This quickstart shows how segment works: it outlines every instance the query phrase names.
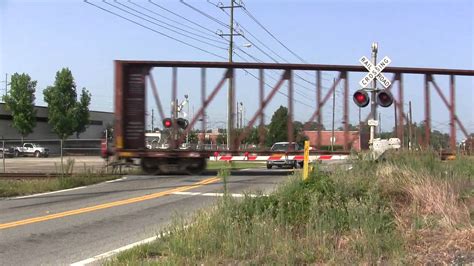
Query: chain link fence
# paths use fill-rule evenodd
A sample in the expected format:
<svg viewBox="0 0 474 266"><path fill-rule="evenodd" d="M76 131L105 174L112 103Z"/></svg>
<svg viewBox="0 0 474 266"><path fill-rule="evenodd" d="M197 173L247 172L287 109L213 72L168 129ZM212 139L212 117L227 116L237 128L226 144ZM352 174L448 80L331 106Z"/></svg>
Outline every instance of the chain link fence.
<svg viewBox="0 0 474 266"><path fill-rule="evenodd" d="M70 156L100 156L101 139L70 139L64 140L63 147L63 155ZM61 139L27 139L23 140L2 140L2 144L1 148L6 154L6 158L11 156L10 152L18 147L23 147L23 145L29 143L36 144L36 146L46 148L49 152L49 156L60 156L61 152ZM23 156L34 155L32 154L23 154ZM2 152L0 156L4 156Z"/></svg>
<svg viewBox="0 0 474 266"><path fill-rule="evenodd" d="M61 139L24 139L23 141L19 139L9 140L0 140L0 158L3 172L59 172L61 165ZM68 139L63 142L62 149L62 153L64 157L64 163L69 163L75 172L94 171L103 169L105 165L105 161L100 157L101 153L101 139Z"/></svg>

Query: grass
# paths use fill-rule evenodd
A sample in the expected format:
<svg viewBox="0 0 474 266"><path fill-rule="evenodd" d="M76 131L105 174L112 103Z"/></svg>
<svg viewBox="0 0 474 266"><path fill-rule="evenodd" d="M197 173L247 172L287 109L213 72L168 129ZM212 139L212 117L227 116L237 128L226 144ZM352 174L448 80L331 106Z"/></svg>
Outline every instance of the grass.
<svg viewBox="0 0 474 266"><path fill-rule="evenodd" d="M118 175L107 175L102 172L104 171L96 171L84 165L83 171L70 176L47 179L33 179L11 180L0 180L0 197L11 197L20 196L59 190L94 184L118 178ZM230 163L226 162L208 162L208 169L240 169L260 167L264 167L264 164L252 162L234 162ZM67 174L72 174L73 172L75 162L73 159L69 159L65 162L63 170ZM123 173L141 174L141 171L137 169L128 169L124 168ZM56 165L56 172L61 172L60 166Z"/></svg>
<svg viewBox="0 0 474 266"><path fill-rule="evenodd" d="M63 170L66 175L62 177L43 179L30 179L8 180L0 180L0 197L10 197L27 195L72 188L94 184L118 178L118 175L108 175L101 171L96 171L91 168L89 168L84 164L83 172L79 173L73 175L73 171L75 162L74 159L68 159L64 165ZM56 166L56 172L61 173L61 167Z"/></svg>
<svg viewBox="0 0 474 266"><path fill-rule="evenodd" d="M118 176L101 174L102 173L83 173L70 176L47 179L32 179L10 180L0 180L0 197L10 197L27 195L65 189L94 184L118 178Z"/></svg>
<svg viewBox="0 0 474 266"><path fill-rule="evenodd" d="M207 169L210 170L218 170L223 168L230 169L237 169L256 168L264 168L265 166L265 162L253 162L237 161L233 162L217 161L208 161L207 164Z"/></svg>
<svg viewBox="0 0 474 266"><path fill-rule="evenodd" d="M124 252L105 264L118 265L128 265L249 264L253 265L268 264L415 264L474 263L473 194L474 161L470 158L462 158L449 162L440 162L434 154L404 153L388 157L382 162L358 161L350 172L337 171L331 174L312 173L310 180L304 183L297 174L270 196L248 197L237 200L226 196L215 206L210 209L199 211L191 222L177 219L169 229L170 234L164 235L157 241ZM222 176L227 180L233 178L223 171Z"/></svg>

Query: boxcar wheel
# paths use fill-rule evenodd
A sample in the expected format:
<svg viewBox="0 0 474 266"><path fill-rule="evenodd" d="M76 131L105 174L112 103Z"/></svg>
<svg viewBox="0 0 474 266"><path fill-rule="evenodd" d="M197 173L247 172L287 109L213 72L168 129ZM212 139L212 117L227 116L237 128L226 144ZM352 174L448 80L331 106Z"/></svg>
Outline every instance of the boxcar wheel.
<svg viewBox="0 0 474 266"><path fill-rule="evenodd" d="M157 160L150 158L142 158L140 164L141 162L141 167L142 169L146 174L155 175L159 174L160 172L159 166Z"/></svg>
<svg viewBox="0 0 474 266"><path fill-rule="evenodd" d="M191 164L186 168L187 172L191 175L198 175L202 173L206 168L207 164L205 159L203 158L198 158L200 159L195 159L188 163Z"/></svg>

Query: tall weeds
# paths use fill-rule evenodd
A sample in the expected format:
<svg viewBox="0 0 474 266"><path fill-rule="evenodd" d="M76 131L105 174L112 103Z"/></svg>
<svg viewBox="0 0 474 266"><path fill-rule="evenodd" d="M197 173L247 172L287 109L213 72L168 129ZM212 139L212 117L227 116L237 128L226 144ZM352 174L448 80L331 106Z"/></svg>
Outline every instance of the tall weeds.
<svg viewBox="0 0 474 266"><path fill-rule="evenodd" d="M403 233L406 240L410 260L422 263L433 263L474 262L474 229L471 216L474 211L473 199L474 179L474 170L472 158L460 158L453 162L441 162L431 154L405 153L391 158L385 163L380 165L377 169L378 182L382 195L390 201L397 223L398 230Z"/></svg>
<svg viewBox="0 0 474 266"><path fill-rule="evenodd" d="M457 161L445 163L440 161L432 154L405 153L388 156L384 162L355 161L351 172L341 170L330 174L312 173L308 182L301 181L301 176L294 175L271 195L238 199L227 196L211 209L200 211L192 221L192 226L184 228L185 221L177 221L171 230L172 234L157 242L121 254L112 264L141 264L145 262L160 264L254 264L396 264L429 263L464 263L474 262L472 255L474 236L471 217L474 168L470 159L462 158ZM222 171L224 183L233 177Z"/></svg>

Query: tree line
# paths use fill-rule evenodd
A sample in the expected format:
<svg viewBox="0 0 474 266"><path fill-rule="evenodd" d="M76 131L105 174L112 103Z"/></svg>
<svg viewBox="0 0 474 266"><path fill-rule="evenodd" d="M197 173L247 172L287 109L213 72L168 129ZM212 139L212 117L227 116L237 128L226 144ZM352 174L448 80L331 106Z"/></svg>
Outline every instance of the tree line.
<svg viewBox="0 0 474 266"><path fill-rule="evenodd" d="M75 81L71 71L67 68L63 68L56 72L55 81L53 85L47 87L43 92L43 96L48 108L48 121L54 133L63 141L73 134L80 134L85 131L89 122L89 107L91 100L91 94L86 88L82 88L79 99ZM11 76L9 93L2 97L7 111L11 112L12 118L12 127L16 129L21 136L22 140L27 136L32 133L36 125L35 96L37 81L32 79L28 74L22 73L23 74L16 73Z"/></svg>
<svg viewBox="0 0 474 266"><path fill-rule="evenodd" d="M265 135L265 141L264 145L269 146L276 142L287 141L288 128L287 124L288 118L288 108L281 106L272 114L270 123L262 128L256 127L251 128L249 133L241 144L259 144L259 130L262 130ZM295 141L301 145L307 138L304 134L304 129L317 131L318 130L322 131L326 130L325 126L316 122L307 122L303 123L299 121L294 121L293 126ZM424 121L417 123L411 123L412 132L411 141L413 148L420 148L426 140L424 134L426 128ZM430 139L430 144L433 149L445 149L449 147L449 134L436 130L431 130ZM363 125L355 125L349 124L347 128L351 131L359 131L363 134L369 134L369 126L365 124ZM394 127L392 131L381 132L377 137L387 139L396 137L396 128ZM408 147L409 131L410 124L404 124L404 141L403 146ZM225 129L219 129L219 132L225 134L219 134L217 138L217 143L222 144L226 143ZM197 132L193 132L190 140L197 142ZM242 133L243 129L235 129L235 135ZM335 130L341 131L345 129L341 126ZM474 133L470 136L474 136Z"/></svg>

